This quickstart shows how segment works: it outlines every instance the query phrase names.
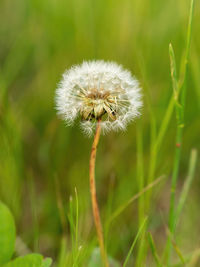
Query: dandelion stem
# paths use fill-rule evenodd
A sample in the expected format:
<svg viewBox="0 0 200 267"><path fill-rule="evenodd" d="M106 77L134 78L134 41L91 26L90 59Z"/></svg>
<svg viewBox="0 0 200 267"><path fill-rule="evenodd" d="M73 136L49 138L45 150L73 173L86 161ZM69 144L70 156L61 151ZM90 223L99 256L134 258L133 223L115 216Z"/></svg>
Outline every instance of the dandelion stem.
<svg viewBox="0 0 200 267"><path fill-rule="evenodd" d="M95 176L95 170L96 152L100 136L101 128L100 124L100 120L99 120L96 127L96 130L93 143L92 146L90 160L89 168L90 180L90 187L91 197L93 212L94 219L97 233L100 249L101 254L103 263L105 267L107 267L109 266L107 258L106 251L104 245L104 241L102 227L101 222L99 209L97 201L96 193Z"/></svg>

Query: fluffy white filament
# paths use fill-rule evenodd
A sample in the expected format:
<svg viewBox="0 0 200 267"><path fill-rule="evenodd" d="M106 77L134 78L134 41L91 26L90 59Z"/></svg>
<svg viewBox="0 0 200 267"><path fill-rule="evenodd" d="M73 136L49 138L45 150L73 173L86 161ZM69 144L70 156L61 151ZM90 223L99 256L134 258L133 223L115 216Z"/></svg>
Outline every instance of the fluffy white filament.
<svg viewBox="0 0 200 267"><path fill-rule="evenodd" d="M123 69L123 67L113 62L95 61L90 61L88 62L84 62L80 65L74 66L63 74L63 77L56 91L56 107L58 112L67 123L68 125L73 123L76 118L80 115L82 117L81 126L84 132L90 135L94 132L97 120L101 120L101 127L103 132L105 133L111 130L124 130L129 122L135 118L140 114L139 110L142 105L140 89L138 81L133 77L129 71Z"/></svg>

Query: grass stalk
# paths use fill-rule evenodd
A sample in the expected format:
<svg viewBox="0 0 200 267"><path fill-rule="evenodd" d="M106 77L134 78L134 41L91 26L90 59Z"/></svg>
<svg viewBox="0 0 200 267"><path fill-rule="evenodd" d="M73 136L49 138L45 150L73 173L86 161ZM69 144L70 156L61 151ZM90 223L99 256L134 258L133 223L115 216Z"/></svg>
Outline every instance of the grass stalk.
<svg viewBox="0 0 200 267"><path fill-rule="evenodd" d="M75 215L75 230L74 228L75 232L74 234L75 236L75 255L73 263L73 267L78 266L77 260L78 262L79 252L80 252L78 248L78 230L79 214L79 208L78 195L76 187L75 188L75 207L76 205L75 210L76 210Z"/></svg>
<svg viewBox="0 0 200 267"><path fill-rule="evenodd" d="M200 248L196 249L192 252L191 252L188 254L184 255L185 262L185 266L192 267L197 266L196 264L200 256L200 249L198 249ZM182 267L183 265L182 260L178 260L177 262L172 264L171 266L174 267Z"/></svg>
<svg viewBox="0 0 200 267"><path fill-rule="evenodd" d="M76 255L75 244L75 228L74 217L74 213L73 200L72 196L70 196L69 201L69 209L68 218L70 229L71 239L72 255L73 263L75 260Z"/></svg>
<svg viewBox="0 0 200 267"><path fill-rule="evenodd" d="M171 43L169 46L169 50L171 66L171 73L172 81L174 92L174 96L176 103L176 113L177 125L176 142L174 164L172 176L171 187L170 207L169 218L169 228L172 233L174 232L174 223L175 213L174 215L175 209L175 194L177 181L179 170L181 152L183 128L184 119L183 118L183 109L184 107L179 104L178 85L175 58L173 49Z"/></svg>
<svg viewBox="0 0 200 267"><path fill-rule="evenodd" d="M185 258L185 257L178 246L173 236L169 230L169 229L166 225L166 232L169 238L172 245L174 249L174 250L178 256L181 261L183 265L184 267L186 263ZM170 265L171 267L171 264Z"/></svg>
<svg viewBox="0 0 200 267"><path fill-rule="evenodd" d="M117 217L131 204L136 200L139 198L145 193L151 189L155 186L165 178L165 176L160 176L160 177L155 180L155 181L143 188L143 190L139 192L132 197L127 201L118 207L112 214L109 219L108 218L107 224L109 224Z"/></svg>
<svg viewBox="0 0 200 267"><path fill-rule="evenodd" d="M29 182L30 198L31 208L33 220L33 226L34 238L33 242L34 246L34 252L38 252L39 250L39 229L38 216L36 196L36 191L33 176L32 171L30 174Z"/></svg>
<svg viewBox="0 0 200 267"><path fill-rule="evenodd" d="M75 188L75 193L76 207L76 216L75 231L75 238L76 250L78 250L78 229L79 215L79 208L78 195L76 187Z"/></svg>
<svg viewBox="0 0 200 267"><path fill-rule="evenodd" d="M178 222L179 217L180 219L180 215L182 211L183 207L187 197L191 184L193 180L196 166L197 160L197 151L196 149L192 149L191 153L190 158L189 166L188 175L183 186L183 187L178 204L176 211L176 225Z"/></svg>
<svg viewBox="0 0 200 267"><path fill-rule="evenodd" d="M162 264L160 259L157 253L157 252L153 238L150 232L148 234L148 239L152 253L155 260L156 264L158 267L162 267Z"/></svg>
<svg viewBox="0 0 200 267"><path fill-rule="evenodd" d="M58 267L60 267L67 264L66 263L67 257L66 258L67 246L67 232L66 234L67 228L67 222L65 214L63 202L60 190L60 186L58 178L58 177L55 173L54 178L55 187L57 206L59 214L60 221L62 229L62 237L60 243L60 248L58 260Z"/></svg>
<svg viewBox="0 0 200 267"><path fill-rule="evenodd" d="M176 112L177 129L176 130L176 142L174 162L171 185L170 207L169 216L169 232L173 235L175 228L175 223L176 219L175 212L175 196L177 181L179 173L179 168L180 164L181 154L182 139L184 124L184 111L185 105L186 89L185 80L187 72L187 67L188 63L190 46L191 42L191 33L192 23L194 4L194 0L191 0L190 12L188 26L186 49L185 55L182 62L181 67L180 77L178 81L177 75L176 64L173 48L171 44L169 46L169 52L171 67L171 75L173 87ZM167 246L167 261L168 265L170 264L171 250L171 243L168 237Z"/></svg>
<svg viewBox="0 0 200 267"><path fill-rule="evenodd" d="M109 266L106 252L104 244L104 240L103 235L102 226L101 222L99 209L96 194L95 175L95 170L96 154L97 148L99 141L101 129L100 125L100 121L97 122L97 123L95 135L94 136L94 140L92 146L90 160L89 169L90 183L90 187L92 206L94 219L99 243L102 260L105 267L107 267Z"/></svg>
<svg viewBox="0 0 200 267"><path fill-rule="evenodd" d="M59 214L60 221L62 229L63 235L65 237L67 236L67 232L66 234L67 228L67 221L66 219L64 207L61 194L59 181L57 175L54 175L54 179L56 195L57 206Z"/></svg>
<svg viewBox="0 0 200 267"><path fill-rule="evenodd" d="M139 237L142 233L144 229L144 225L145 226L147 221L147 217L146 216L138 231L136 235L135 239L134 239L130 249L124 262L123 267L126 267L129 259L133 250L134 247Z"/></svg>
<svg viewBox="0 0 200 267"><path fill-rule="evenodd" d="M141 192L144 188L144 171L143 152L143 137L142 126L141 122L138 123L137 132L137 179L139 192ZM145 217L145 195L141 195L139 199L138 200L138 228L141 225ZM144 230L139 241L138 248L138 250L139 252L142 247L143 249L143 245L145 237Z"/></svg>
<svg viewBox="0 0 200 267"><path fill-rule="evenodd" d="M143 155L143 144L142 129L140 121L138 124L137 131L137 174L138 186L139 192L143 190L144 186L144 172ZM138 222L140 226L144 218L144 197L143 195L139 198L138 210L138 214L139 220L138 218Z"/></svg>

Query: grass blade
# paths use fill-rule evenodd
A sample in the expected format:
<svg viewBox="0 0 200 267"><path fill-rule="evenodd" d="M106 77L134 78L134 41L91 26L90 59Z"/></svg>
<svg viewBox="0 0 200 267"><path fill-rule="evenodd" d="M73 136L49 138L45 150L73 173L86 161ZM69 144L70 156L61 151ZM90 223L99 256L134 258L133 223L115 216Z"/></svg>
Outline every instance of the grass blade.
<svg viewBox="0 0 200 267"><path fill-rule="evenodd" d="M173 236L168 227L166 227L166 231L170 241L173 246L174 249L181 261L183 265L184 267L186 262L184 257L180 249L176 243Z"/></svg>
<svg viewBox="0 0 200 267"><path fill-rule="evenodd" d="M54 179L56 195L57 206L59 214L61 226L62 228L63 236L64 236L68 235L66 234L67 226L67 221L66 219L64 207L61 194L59 181L57 175L54 175Z"/></svg>
<svg viewBox="0 0 200 267"><path fill-rule="evenodd" d="M166 176L162 176L158 178L155 181L148 185L141 191L128 200L127 202L123 204L118 208L113 213L109 219L108 218L107 224L109 224L118 216L132 203L140 197L146 192L163 180L165 177Z"/></svg>
<svg viewBox="0 0 200 267"><path fill-rule="evenodd" d="M154 258L157 265L157 266L162 267L162 265L159 257L157 253L156 248L154 243L153 238L150 232L148 234L148 239L152 253Z"/></svg>
<svg viewBox="0 0 200 267"><path fill-rule="evenodd" d="M134 247L138 239L142 232L145 225L147 221L147 217L146 217L143 222L139 229L135 238L132 244L127 256L123 265L123 267L126 267L129 259L133 250Z"/></svg>
<svg viewBox="0 0 200 267"><path fill-rule="evenodd" d="M170 63L171 75L173 87L175 101L176 100L177 102L178 98L178 86L177 75L176 64L174 51L171 42L169 45L169 49Z"/></svg>
<svg viewBox="0 0 200 267"><path fill-rule="evenodd" d="M144 171L143 152L143 140L142 127L141 123L138 123L137 132L137 177L138 187L139 191L142 191L144 187ZM138 207L139 205L138 212L139 224L140 226L144 218L144 213L145 209L144 202L144 197L143 195L139 198L139 202Z"/></svg>
<svg viewBox="0 0 200 267"><path fill-rule="evenodd" d="M75 188L75 201L76 209L75 224L75 254L76 254L74 259L73 266L73 267L77 266L77 263L79 254L78 243L78 226L79 216L78 218L79 214L79 207L78 196L76 186Z"/></svg>
<svg viewBox="0 0 200 267"><path fill-rule="evenodd" d="M179 218L185 202L190 188L192 182L194 177L197 160L197 154L198 154L196 149L192 149L191 153L190 158L189 166L188 175L185 182L181 193L180 198L176 212L176 224Z"/></svg>
<svg viewBox="0 0 200 267"><path fill-rule="evenodd" d="M184 255L185 261L185 265L186 263L188 267L191 267L198 266L196 265L198 260L199 260L200 254L200 249L198 248L197 250L196 248L194 252L193 250L193 252L186 255ZM178 262L172 264L172 267L182 267L183 265L182 261L178 261Z"/></svg>
<svg viewBox="0 0 200 267"><path fill-rule="evenodd" d="M137 129L137 178L138 188L140 192L144 189L144 182L145 184L144 177L144 168L143 149L143 130L142 125L143 124L139 123ZM139 198L138 203L138 227L141 225L145 217L145 196L144 194ZM138 243L138 255L140 255L142 254L144 250L145 236L145 229L142 234ZM137 261L140 261L140 257L137 256ZM136 262L136 267L138 263L139 262ZM151 133L151 138L152 136L152 131ZM153 128L152 126L151 130Z"/></svg>
<svg viewBox="0 0 200 267"><path fill-rule="evenodd" d="M169 47L169 51L171 71L172 85L173 83L174 98L176 105L177 128L176 139L176 143L175 154L173 170L172 176L171 187L170 205L169 220L169 228L172 233L173 233L174 229L174 220L175 214L174 216L175 210L175 194L177 181L179 170L180 161L181 153L181 145L183 130L181 126L183 122L182 109L182 107L178 104L179 100L178 89L178 83L176 73L177 73L176 69L176 65L174 53L172 45L170 43Z"/></svg>
<svg viewBox="0 0 200 267"><path fill-rule="evenodd" d="M181 156L181 147L183 131L184 123L184 116L185 98L186 92L185 79L187 71L187 66L189 57L189 53L191 41L191 31L193 14L194 4L194 0L191 0L190 12L189 16L188 29L185 56L182 65L179 81L177 81L177 75L175 58L173 49L171 44L169 47L169 53L171 65L171 73L174 95L174 99L176 103L177 130L176 135L176 144L174 162L171 185L170 207L169 216L169 232L173 235L175 228L175 194L177 181L179 172L179 168ZM168 266L170 263L171 243L168 237L167 244L167 260ZM180 100L180 105L179 103Z"/></svg>
<svg viewBox="0 0 200 267"><path fill-rule="evenodd" d="M183 61L182 61L180 74L179 87L181 88L184 84L187 71L187 67L189 58L189 55L191 43L191 38L192 24L193 20L194 6L194 0L191 0L190 7L190 11L188 24L186 44L185 56L183 57Z"/></svg>
<svg viewBox="0 0 200 267"><path fill-rule="evenodd" d="M193 267L197 266L199 258L200 258L200 249L196 249L198 250L194 251L190 261L188 265L189 267Z"/></svg>

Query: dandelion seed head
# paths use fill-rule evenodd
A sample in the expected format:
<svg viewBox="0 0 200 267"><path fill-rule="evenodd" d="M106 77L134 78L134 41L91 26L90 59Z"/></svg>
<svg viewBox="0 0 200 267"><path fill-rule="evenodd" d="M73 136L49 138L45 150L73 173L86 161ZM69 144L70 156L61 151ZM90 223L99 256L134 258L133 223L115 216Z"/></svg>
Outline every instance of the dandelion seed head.
<svg viewBox="0 0 200 267"><path fill-rule="evenodd" d="M100 121L103 133L106 133L112 130L125 130L128 123L135 118L140 115L140 109L142 105L141 96L141 90L138 81L133 77L129 71L123 69L123 67L113 62L105 62L100 60L98 61L92 61L84 62L80 65L73 66L72 68L64 73L56 91L56 107L58 112L67 123L69 125L73 123L75 119L79 116L81 117L81 128L89 136L94 132L97 121Z"/></svg>

